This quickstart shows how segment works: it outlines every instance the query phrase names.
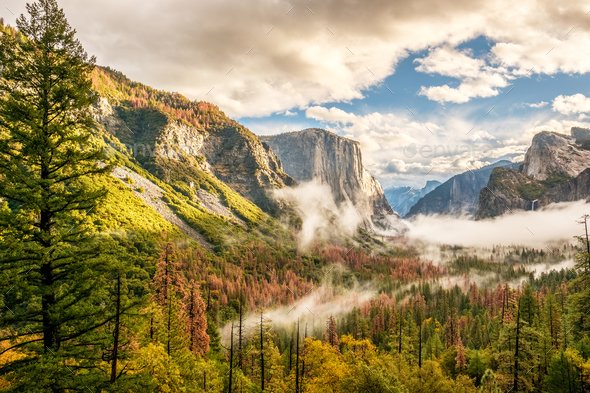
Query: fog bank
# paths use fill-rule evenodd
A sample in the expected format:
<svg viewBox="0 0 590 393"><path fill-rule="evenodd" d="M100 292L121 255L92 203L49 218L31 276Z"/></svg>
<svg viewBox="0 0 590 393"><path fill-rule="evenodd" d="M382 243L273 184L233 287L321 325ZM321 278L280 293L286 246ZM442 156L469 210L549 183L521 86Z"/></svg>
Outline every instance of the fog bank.
<svg viewBox="0 0 590 393"><path fill-rule="evenodd" d="M582 215L590 213L590 205L582 201L553 204L540 211L521 211L491 219L475 221L467 218L457 218L445 216L419 216L414 220L407 222L409 229L406 235L411 239L417 240L427 243L457 245L467 247L492 247L496 245L516 245L532 247L543 247L553 242L560 241L574 241L574 237L583 233L583 227L577 222Z"/></svg>

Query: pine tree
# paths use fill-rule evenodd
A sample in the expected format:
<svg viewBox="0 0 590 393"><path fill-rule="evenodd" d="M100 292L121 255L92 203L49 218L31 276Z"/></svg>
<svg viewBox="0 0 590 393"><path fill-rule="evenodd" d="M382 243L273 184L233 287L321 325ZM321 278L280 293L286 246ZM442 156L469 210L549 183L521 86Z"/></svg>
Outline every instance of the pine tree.
<svg viewBox="0 0 590 393"><path fill-rule="evenodd" d="M102 312L104 292L100 286L104 270L100 267L98 243L92 232L88 216L106 192L92 185L93 178L109 171L100 143L91 137L95 127L90 108L96 98L91 88L90 75L95 60L87 56L55 0L40 0L27 6L28 16L21 15L17 21L18 32L0 32L0 167L0 264L4 311L0 319L1 327L13 326L9 336L3 335L0 340L11 339L29 355L20 364L19 371L24 370L23 363L35 361L36 357L61 358L72 350L82 350L82 346L71 344L107 322L113 317Z"/></svg>
<svg viewBox="0 0 590 393"><path fill-rule="evenodd" d="M228 391L229 393L233 393L233 379L234 357L234 324L232 321L231 325L230 338L229 363L229 374L228 379L229 377L228 386Z"/></svg>
<svg viewBox="0 0 590 393"><path fill-rule="evenodd" d="M167 355L172 356L174 352L190 347L187 343L190 339L190 330L187 329L188 323L185 318L185 313L186 305L181 301L186 289L186 281L181 274L176 247L172 243L168 243L160 256L160 258L156 265L156 272L153 279L155 307L152 317L151 330L150 336L155 337L164 344Z"/></svg>
<svg viewBox="0 0 590 393"><path fill-rule="evenodd" d="M192 352L199 356L205 356L209 351L210 338L207 333L208 324L207 322L205 310L205 304L200 294L199 287L194 281L189 284L189 290L185 296L184 305L186 317L187 332L189 337L189 347Z"/></svg>
<svg viewBox="0 0 590 393"><path fill-rule="evenodd" d="M577 256L577 260L576 269L578 273L578 277L573 281L571 285L575 293L572 297L572 301L574 308L575 315L573 320L576 331L582 335L590 333L590 318L587 316L590 315L590 241L588 233L588 219L590 216L584 215L580 221L584 226L584 234L578 238L580 242L580 250Z"/></svg>
<svg viewBox="0 0 590 393"><path fill-rule="evenodd" d="M326 324L326 330L324 334L324 338L327 343L336 348L338 348L339 342L336 324L336 322L333 316L330 316Z"/></svg>
<svg viewBox="0 0 590 393"><path fill-rule="evenodd" d="M297 322L296 335L296 354L295 375L295 393L300 393L300 322L298 318Z"/></svg>
<svg viewBox="0 0 590 393"><path fill-rule="evenodd" d="M239 302L238 319L238 349L237 347L238 355L238 368L243 371L243 314L242 301L241 296Z"/></svg>
<svg viewBox="0 0 590 393"><path fill-rule="evenodd" d="M260 370L261 390L264 391L265 389L265 370L264 347L264 329L263 318L263 314L261 311L260 318Z"/></svg>

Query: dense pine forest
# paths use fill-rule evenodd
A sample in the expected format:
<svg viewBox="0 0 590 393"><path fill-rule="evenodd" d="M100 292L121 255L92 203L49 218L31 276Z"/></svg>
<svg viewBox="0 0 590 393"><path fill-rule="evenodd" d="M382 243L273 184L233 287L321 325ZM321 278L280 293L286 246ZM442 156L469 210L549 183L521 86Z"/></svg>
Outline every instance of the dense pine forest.
<svg viewBox="0 0 590 393"><path fill-rule="evenodd" d="M196 170L187 177L223 195L244 223L230 230L228 221L200 213L197 205L184 198L188 181L170 178L171 187L144 171L151 163L132 161L114 138L98 125L94 113L99 94L110 95L132 109L158 105L161 112L196 126L222 118L213 106L193 103L181 97L131 84L120 73L95 66L95 59L87 55L55 0L40 0L28 6L28 15L19 17L16 28L0 25L0 390L13 392L395 392L559 392L578 393L590 391L590 244L585 234L576 247L567 244L545 249L500 247L486 251L486 256L459 248L446 247L447 262L437 263L421 256L419 248L396 239L378 239L363 231L351 244L317 244L309 250L299 250L291 232L221 183ZM129 187L141 193L130 178L116 180L111 174L123 162L162 186L176 211L203 234L205 240L192 238L150 212L129 194ZM324 302L344 294L371 293L370 298L344 309L317 311L313 305L296 305L319 288L326 288ZM575 266L534 275L527 266L559 261L569 257L575 258Z"/></svg>

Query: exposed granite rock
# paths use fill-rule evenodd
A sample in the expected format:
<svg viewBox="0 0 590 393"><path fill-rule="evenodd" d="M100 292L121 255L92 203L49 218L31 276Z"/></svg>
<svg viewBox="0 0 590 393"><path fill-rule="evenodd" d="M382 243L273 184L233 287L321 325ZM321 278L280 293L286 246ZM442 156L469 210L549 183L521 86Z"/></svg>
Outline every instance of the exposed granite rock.
<svg viewBox="0 0 590 393"><path fill-rule="evenodd" d="M256 203L264 210L274 213L280 208L279 204L272 196L272 191L295 183L291 177L284 171L280 162L273 151L263 144L258 137L244 127L235 122L231 121L222 124L207 133L202 151L214 174L221 180Z"/></svg>
<svg viewBox="0 0 590 393"><path fill-rule="evenodd" d="M381 186L378 182L363 166L360 146L358 142L342 137L322 129L306 129L306 130L270 136L260 137L264 142L268 144L280 159L286 172L298 182L305 182L313 180L329 185L336 203L351 202L365 219L381 227L388 227L390 218L397 218L385 197Z"/></svg>
<svg viewBox="0 0 590 393"><path fill-rule="evenodd" d="M137 160L147 169L168 181L172 178L182 178L181 174L175 172L184 172L187 167L194 168L211 173L216 177L269 213L277 213L283 206L272 197L273 190L295 183L283 170L279 161L273 152L262 144L256 135L238 123L228 118L214 105L203 103L197 104L198 115L205 119L200 126L195 126L181 120L173 118L154 107L134 107L118 103L111 104L106 98L102 98L95 110L95 117L107 130L115 135L132 153Z"/></svg>
<svg viewBox="0 0 590 393"><path fill-rule="evenodd" d="M502 160L495 163L476 170L468 171L453 177L426 195L415 204L410 210L407 216L409 217L421 214L467 215L471 216L475 214L477 209L480 192L486 185L494 168L503 167L513 167L518 165L506 160Z"/></svg>
<svg viewBox="0 0 590 393"><path fill-rule="evenodd" d="M543 186L537 181L516 170L505 168L497 168L492 171L488 184L481 191L479 198L478 208L475 216L479 219L492 217L516 210L531 210L535 208L543 191Z"/></svg>
<svg viewBox="0 0 590 393"><path fill-rule="evenodd" d="M567 181L555 184L555 186L551 187L546 194L541 197L539 204L541 206L556 202L567 202L576 201L589 198L590 194L590 168L587 168L576 177Z"/></svg>
<svg viewBox="0 0 590 393"><path fill-rule="evenodd" d="M482 190L478 206L477 218L485 218L497 216L515 210L535 210L552 203L572 201L587 199L590 195L590 151L584 147L590 136L590 131L573 127L571 136L550 132L542 132L534 136L531 146L526 154L524 163L521 171L494 170L487 187Z"/></svg>
<svg viewBox="0 0 590 393"><path fill-rule="evenodd" d="M585 149L582 145L577 144L574 137L552 132L545 131L534 136L532 143L525 156L523 167L523 173L537 180L546 180L552 177L574 177L590 166L590 150ZM577 133L580 138L581 133Z"/></svg>
<svg viewBox="0 0 590 393"><path fill-rule="evenodd" d="M586 148L590 147L590 129L577 127L572 127L571 132L572 135L575 140L575 143L582 146Z"/></svg>

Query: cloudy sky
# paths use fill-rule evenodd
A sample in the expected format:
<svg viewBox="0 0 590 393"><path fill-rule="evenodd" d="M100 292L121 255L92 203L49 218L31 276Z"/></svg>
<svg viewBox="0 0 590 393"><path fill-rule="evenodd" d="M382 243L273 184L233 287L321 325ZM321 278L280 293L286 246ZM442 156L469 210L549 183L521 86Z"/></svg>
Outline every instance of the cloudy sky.
<svg viewBox="0 0 590 393"><path fill-rule="evenodd" d="M476 168L502 158L521 159L533 135L540 130L567 132L572 125L590 125L590 1L510 0L429 0L419 1L373 0L60 0L87 51L97 56L98 62L118 69L128 76L158 88L180 92L194 99L212 102L259 134L269 134L320 126L361 142L366 165L386 186L407 184L419 186L427 179L445 179L455 173ZM0 0L0 15L11 24L24 9L24 0Z"/></svg>

